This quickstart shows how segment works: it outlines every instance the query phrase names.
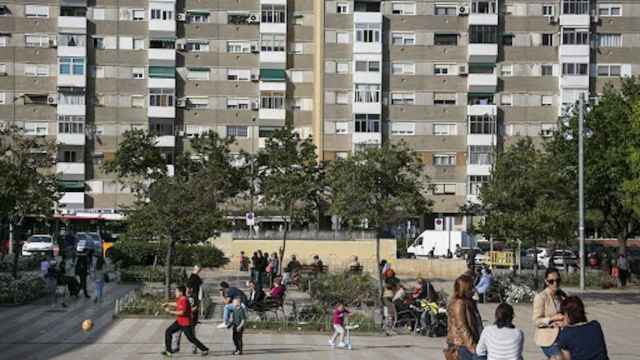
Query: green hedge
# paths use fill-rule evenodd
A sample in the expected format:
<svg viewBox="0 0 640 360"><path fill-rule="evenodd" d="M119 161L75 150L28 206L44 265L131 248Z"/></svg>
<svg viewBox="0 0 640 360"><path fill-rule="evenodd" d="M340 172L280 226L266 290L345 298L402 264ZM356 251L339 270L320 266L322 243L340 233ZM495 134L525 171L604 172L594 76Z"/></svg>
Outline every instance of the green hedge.
<svg viewBox="0 0 640 360"><path fill-rule="evenodd" d="M367 275L357 275L345 273L332 274L321 274L302 279L301 286L303 291L308 291L313 300L327 307L333 307L336 303L341 302L347 306L358 306L375 302L377 292L374 281Z"/></svg>
<svg viewBox="0 0 640 360"><path fill-rule="evenodd" d="M38 274L30 273L20 274L19 279L13 279L13 277L8 274L0 274L0 304L25 304L45 296L47 292L47 287L46 283Z"/></svg>
<svg viewBox="0 0 640 360"><path fill-rule="evenodd" d="M120 269L120 273L121 281L126 282L164 282L165 278L164 267L160 266L153 267L151 266L131 266L129 267ZM186 282L187 278L185 270L181 268L172 268L171 283L178 283L182 284Z"/></svg>
<svg viewBox="0 0 640 360"><path fill-rule="evenodd" d="M154 265L154 261L157 261L157 265L163 265L165 261L167 246L165 242L148 242L123 240L115 243L111 251L111 257L114 262L119 263L124 267L135 266L145 266ZM177 244L173 264L177 266L192 266L198 264L204 267L219 267L226 264L228 260L220 250L212 246Z"/></svg>
<svg viewBox="0 0 640 360"><path fill-rule="evenodd" d="M29 256L19 256L18 261L18 271L32 271L40 269L40 262L46 257L43 255L31 255ZM0 262L0 273L7 272L11 272L13 268L14 254L3 256Z"/></svg>

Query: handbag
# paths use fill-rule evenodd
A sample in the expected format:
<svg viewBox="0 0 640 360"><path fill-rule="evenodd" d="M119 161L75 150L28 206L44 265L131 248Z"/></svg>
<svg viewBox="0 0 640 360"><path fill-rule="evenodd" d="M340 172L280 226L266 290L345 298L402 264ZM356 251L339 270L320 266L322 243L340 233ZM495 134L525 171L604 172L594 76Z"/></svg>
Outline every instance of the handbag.
<svg viewBox="0 0 640 360"><path fill-rule="evenodd" d="M445 360L458 360L458 354L457 347L453 346L454 345L450 345L445 349L443 349Z"/></svg>

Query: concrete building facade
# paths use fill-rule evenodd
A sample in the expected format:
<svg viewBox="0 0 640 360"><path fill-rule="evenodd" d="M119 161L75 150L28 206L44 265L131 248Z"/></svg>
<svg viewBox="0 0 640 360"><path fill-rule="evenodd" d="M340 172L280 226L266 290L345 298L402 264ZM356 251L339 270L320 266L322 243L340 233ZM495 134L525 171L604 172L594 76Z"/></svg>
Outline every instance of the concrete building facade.
<svg viewBox="0 0 640 360"><path fill-rule="evenodd" d="M598 97L607 83L620 83L620 78L640 73L640 3L632 0L463 0L325 0L0 0L0 121L19 124L31 135L49 137L58 143L57 165L65 190L61 201L65 209L115 209L130 202L133 196L102 170L102 162L112 158L124 131L136 127L155 133L171 173L175 155L188 147L191 136L211 130L237 139L237 148L257 153L269 135L289 118L302 136L313 136L321 160L332 160L383 142L406 142L423 157L425 171L433 183L434 217L446 218L449 228L466 227L458 208L467 201L476 201L480 185L488 179L496 148L521 136L547 136L552 132L565 105L573 103L582 93Z"/></svg>

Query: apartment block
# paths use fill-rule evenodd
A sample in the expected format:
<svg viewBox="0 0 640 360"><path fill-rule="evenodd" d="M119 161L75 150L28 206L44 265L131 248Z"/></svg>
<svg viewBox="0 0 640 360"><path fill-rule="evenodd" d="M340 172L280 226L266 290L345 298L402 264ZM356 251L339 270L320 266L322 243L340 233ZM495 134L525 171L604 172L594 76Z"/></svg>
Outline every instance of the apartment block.
<svg viewBox="0 0 640 360"><path fill-rule="evenodd" d="M46 136L59 143L57 170L61 176L63 210L116 209L132 201L132 194L103 171L101 164L113 156L125 130L136 128L154 133L171 174L176 155L188 149L191 137L210 130L237 139L237 149L257 153L271 133L291 118L300 136L312 136L322 160L335 160L362 149L403 141L419 153L433 185L434 217L445 218L449 228L464 229L467 223L458 210L466 201L476 201L481 184L488 180L496 151L521 136L543 137L550 135L567 105L575 102L581 94L597 98L607 83L619 84L622 77L640 74L640 2L629 0L465 0L374 1L370 0L93 0L0 0L0 121L22 125L30 136ZM431 217L423 225L433 227Z"/></svg>

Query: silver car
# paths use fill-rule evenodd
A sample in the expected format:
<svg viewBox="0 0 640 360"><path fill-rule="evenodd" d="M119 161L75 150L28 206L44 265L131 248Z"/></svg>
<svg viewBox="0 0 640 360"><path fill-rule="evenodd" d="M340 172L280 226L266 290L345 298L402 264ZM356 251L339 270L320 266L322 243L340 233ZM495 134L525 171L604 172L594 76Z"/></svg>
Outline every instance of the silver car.
<svg viewBox="0 0 640 360"><path fill-rule="evenodd" d="M102 242L101 238L99 234L94 232L80 232L76 234L77 241L78 239L77 245L77 249L76 247L77 252L84 252L88 251L95 252L100 252L102 249Z"/></svg>

